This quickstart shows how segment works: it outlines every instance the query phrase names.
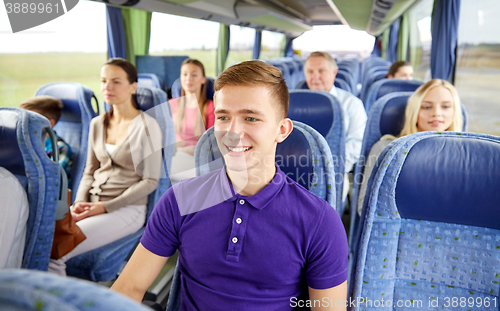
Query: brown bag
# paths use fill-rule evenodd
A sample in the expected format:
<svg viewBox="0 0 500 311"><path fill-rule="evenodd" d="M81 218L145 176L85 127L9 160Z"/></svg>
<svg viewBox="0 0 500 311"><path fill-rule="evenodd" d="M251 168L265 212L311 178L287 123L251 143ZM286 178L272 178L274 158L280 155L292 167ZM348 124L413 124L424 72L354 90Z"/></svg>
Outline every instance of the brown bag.
<svg viewBox="0 0 500 311"><path fill-rule="evenodd" d="M51 253L51 259L59 259L70 252L72 250L79 244L86 239L86 237L73 219L68 207L70 205L71 195L71 190L68 190L68 185L67 176L60 165L61 177L61 182L59 198L56 211L55 220L55 229Z"/></svg>
<svg viewBox="0 0 500 311"><path fill-rule="evenodd" d="M72 250L79 244L86 239L86 237L76 223L72 217L70 212L68 212L63 219L56 221L55 226L54 238L52 247L51 256L52 259L58 259L69 253Z"/></svg>

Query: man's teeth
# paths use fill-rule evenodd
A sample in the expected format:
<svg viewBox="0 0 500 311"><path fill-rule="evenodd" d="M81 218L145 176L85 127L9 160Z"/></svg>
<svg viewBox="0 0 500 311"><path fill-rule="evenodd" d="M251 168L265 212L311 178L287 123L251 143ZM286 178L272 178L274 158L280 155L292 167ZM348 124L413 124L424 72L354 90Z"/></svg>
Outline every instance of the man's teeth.
<svg viewBox="0 0 500 311"><path fill-rule="evenodd" d="M250 149L250 147L248 147L242 148L244 147L238 148L234 148L228 147L229 150L233 152L242 152L246 151Z"/></svg>

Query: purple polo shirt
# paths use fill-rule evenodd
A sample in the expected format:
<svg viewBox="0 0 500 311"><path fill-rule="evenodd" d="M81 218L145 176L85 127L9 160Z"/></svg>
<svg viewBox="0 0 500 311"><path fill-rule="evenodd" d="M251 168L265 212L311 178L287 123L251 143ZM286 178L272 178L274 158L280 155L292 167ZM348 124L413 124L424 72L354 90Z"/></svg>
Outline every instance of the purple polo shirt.
<svg viewBox="0 0 500 311"><path fill-rule="evenodd" d="M318 198L284 174L278 167L273 181L256 194L250 197L235 193L223 168L202 176L180 182L166 192L156 206L148 222L141 244L150 251L160 256L170 257L179 249L179 270L181 274L181 310L292 310L290 299L308 292L307 286L317 289L325 289L339 285L347 280L348 250L345 230L338 214L327 202Z"/></svg>

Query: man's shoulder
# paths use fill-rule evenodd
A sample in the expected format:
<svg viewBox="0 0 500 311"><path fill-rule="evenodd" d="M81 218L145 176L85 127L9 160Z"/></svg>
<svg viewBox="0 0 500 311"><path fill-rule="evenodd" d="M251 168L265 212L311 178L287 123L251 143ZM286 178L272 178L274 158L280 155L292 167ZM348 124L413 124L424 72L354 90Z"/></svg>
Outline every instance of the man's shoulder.
<svg viewBox="0 0 500 311"><path fill-rule="evenodd" d="M173 206L174 205L178 208L181 216L197 212L221 203L234 196L232 189L223 171L224 168L219 169L200 176L183 180L173 186L167 191L162 199L169 201L169 205Z"/></svg>
<svg viewBox="0 0 500 311"><path fill-rule="evenodd" d="M285 197L288 201L292 201L305 207L303 210L307 213L313 212L316 213L324 213L325 209L334 210L334 208L326 201L320 198L289 177L287 176L287 180L282 190L281 191L281 195Z"/></svg>

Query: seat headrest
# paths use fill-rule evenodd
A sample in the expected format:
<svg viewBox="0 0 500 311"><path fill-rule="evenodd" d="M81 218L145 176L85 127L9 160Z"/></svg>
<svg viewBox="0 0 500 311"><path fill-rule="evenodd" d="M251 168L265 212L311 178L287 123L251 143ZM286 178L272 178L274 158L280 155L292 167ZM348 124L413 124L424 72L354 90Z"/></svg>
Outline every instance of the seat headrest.
<svg viewBox="0 0 500 311"><path fill-rule="evenodd" d="M19 147L17 133L17 123L21 117L20 112L9 110L0 110L0 165L15 175L26 175L23 157Z"/></svg>
<svg viewBox="0 0 500 311"><path fill-rule="evenodd" d="M294 128L289 136L282 142L277 145L276 155L275 160L285 174L305 188L310 189L314 172L313 167L314 158L313 160L309 143L303 133Z"/></svg>
<svg viewBox="0 0 500 311"><path fill-rule="evenodd" d="M82 119L81 104L92 108L91 102L94 94L92 90L77 83L66 83L54 83L44 86L37 90L36 95L48 95L60 99L63 103L63 109L59 121L74 122L81 123Z"/></svg>
<svg viewBox="0 0 500 311"><path fill-rule="evenodd" d="M413 92L424 83L420 81L413 81L394 79L384 79L377 82L381 84L379 89L377 95L376 99L380 98L385 95L392 92L405 92L409 91Z"/></svg>
<svg viewBox="0 0 500 311"><path fill-rule="evenodd" d="M290 103L287 117L293 120L302 122L312 127L324 137L328 135L333 125L334 113L332 100L334 100L332 95L326 92L303 90L295 90L290 92Z"/></svg>
<svg viewBox="0 0 500 311"><path fill-rule="evenodd" d="M402 218L419 219L440 222L444 222L500 229L500 210L497 205L500 200L500 144L498 137L478 134L463 134L452 132L444 132L440 134L432 132L414 134L425 136L408 149L397 182L395 192L396 205Z"/></svg>
<svg viewBox="0 0 500 311"><path fill-rule="evenodd" d="M181 88L180 78L177 78L174 82L172 86L171 93L172 91L172 98L177 98L181 97L181 92L182 86ZM214 94L214 79L211 77L206 77L207 79L207 89L206 87L207 93L207 99L212 100L213 100Z"/></svg>
<svg viewBox="0 0 500 311"><path fill-rule="evenodd" d="M139 73L138 76L138 87L158 88L161 89L161 84L158 77L154 74L146 73Z"/></svg>
<svg viewBox="0 0 500 311"><path fill-rule="evenodd" d="M380 131L382 136L388 134L392 135L397 137L400 133L403 127L405 120L405 113L407 102L407 100L412 93L407 92L395 97L390 98L385 105L380 118Z"/></svg>

